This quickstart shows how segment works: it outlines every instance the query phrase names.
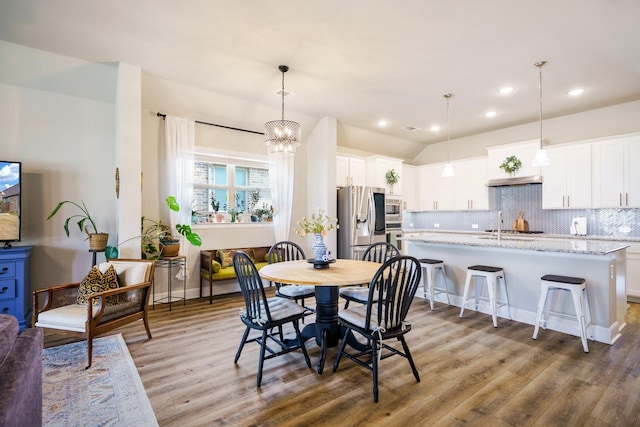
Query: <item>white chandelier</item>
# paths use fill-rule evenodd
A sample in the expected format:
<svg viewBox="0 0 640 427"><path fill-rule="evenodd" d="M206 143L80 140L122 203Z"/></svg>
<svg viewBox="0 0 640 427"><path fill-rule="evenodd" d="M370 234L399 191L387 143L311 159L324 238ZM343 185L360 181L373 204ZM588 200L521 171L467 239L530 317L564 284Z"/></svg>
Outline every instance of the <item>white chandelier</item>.
<svg viewBox="0 0 640 427"><path fill-rule="evenodd" d="M267 147L268 154L283 156L292 156L296 154L296 148L301 145L301 125L295 121L284 120L284 99L285 95L284 82L284 73L288 71L289 67L285 65L281 65L277 68L282 72L282 87L281 91L282 103L282 112L281 119L267 122L265 125L266 130L265 137L265 143Z"/></svg>

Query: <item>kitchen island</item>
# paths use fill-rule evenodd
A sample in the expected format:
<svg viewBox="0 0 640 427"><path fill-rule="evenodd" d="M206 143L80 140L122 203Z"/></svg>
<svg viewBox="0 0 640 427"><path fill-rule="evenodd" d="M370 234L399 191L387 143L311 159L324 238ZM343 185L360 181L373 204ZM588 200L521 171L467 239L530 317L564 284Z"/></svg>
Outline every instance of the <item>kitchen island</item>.
<svg viewBox="0 0 640 427"><path fill-rule="evenodd" d="M618 339L625 324L626 304L626 244L619 242L591 240L554 239L521 235L496 236L492 234L421 233L417 235L403 237L404 252L417 258L436 258L445 262L452 303L458 306L462 305L462 297L467 268L472 265L481 264L502 267L505 272L512 316L513 320L534 325L540 290L540 279L545 273L586 278L591 310L594 340L612 345ZM574 318L550 317L547 328L579 336ZM574 314L571 299L567 294L566 298L554 298L552 309L562 313ZM489 309L480 305L480 311L490 313ZM499 310L500 317L506 317L504 310Z"/></svg>

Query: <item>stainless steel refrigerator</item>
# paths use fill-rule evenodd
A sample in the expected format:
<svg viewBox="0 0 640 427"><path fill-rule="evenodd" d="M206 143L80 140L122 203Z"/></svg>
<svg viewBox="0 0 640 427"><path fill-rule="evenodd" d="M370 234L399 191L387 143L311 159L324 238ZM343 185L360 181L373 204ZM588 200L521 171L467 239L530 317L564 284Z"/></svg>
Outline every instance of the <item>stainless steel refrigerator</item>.
<svg viewBox="0 0 640 427"><path fill-rule="evenodd" d="M337 196L337 212L339 228L337 234L337 257L345 259L360 259L366 247L375 242L382 242L386 241L385 212L385 190L382 188L355 186L338 187Z"/></svg>

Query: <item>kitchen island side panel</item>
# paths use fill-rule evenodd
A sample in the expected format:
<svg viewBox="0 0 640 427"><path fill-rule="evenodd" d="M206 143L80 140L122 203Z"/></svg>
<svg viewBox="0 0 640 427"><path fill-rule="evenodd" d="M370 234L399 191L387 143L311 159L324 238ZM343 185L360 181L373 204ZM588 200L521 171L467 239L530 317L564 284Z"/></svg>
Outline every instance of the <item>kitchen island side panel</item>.
<svg viewBox="0 0 640 427"><path fill-rule="evenodd" d="M414 241L405 239L408 254L419 258L432 258L444 260L452 296L451 300L456 306L461 306L467 267L478 264L489 265L503 268L505 272L512 319L532 325L532 333L540 292L540 278L547 273L586 278L591 309L594 338L601 343L614 344L625 324L626 304L625 274L626 269L624 249L601 255L567 253L465 245ZM574 313L573 304L569 293L555 292L552 298L552 311L570 314ZM574 319L551 317L547 328L578 336L579 332ZM504 308L499 310L499 316L505 319L506 313ZM480 311L489 314L489 308L480 306Z"/></svg>

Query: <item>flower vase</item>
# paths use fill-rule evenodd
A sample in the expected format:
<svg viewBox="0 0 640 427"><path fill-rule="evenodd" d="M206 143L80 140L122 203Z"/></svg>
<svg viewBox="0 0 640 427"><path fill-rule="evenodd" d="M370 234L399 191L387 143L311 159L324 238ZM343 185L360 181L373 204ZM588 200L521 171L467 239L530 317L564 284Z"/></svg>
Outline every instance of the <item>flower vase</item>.
<svg viewBox="0 0 640 427"><path fill-rule="evenodd" d="M324 237L318 232L315 236L316 240L312 247L314 252L314 258L316 262L320 262L324 261L324 257L326 253L327 248L324 242Z"/></svg>

